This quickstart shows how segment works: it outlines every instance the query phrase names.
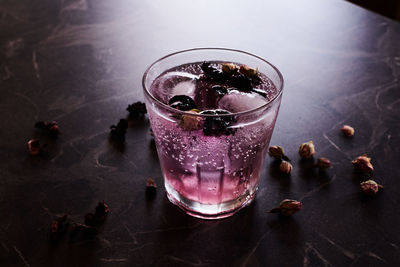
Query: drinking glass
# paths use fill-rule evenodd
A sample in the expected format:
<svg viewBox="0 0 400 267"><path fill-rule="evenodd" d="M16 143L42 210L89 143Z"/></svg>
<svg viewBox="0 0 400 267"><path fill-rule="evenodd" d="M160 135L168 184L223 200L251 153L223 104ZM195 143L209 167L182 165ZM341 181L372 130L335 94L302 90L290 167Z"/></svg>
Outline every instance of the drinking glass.
<svg viewBox="0 0 400 267"><path fill-rule="evenodd" d="M216 219L230 216L251 203L255 196L261 171L280 106L283 87L283 77L277 68L261 57L240 50L221 48L195 48L170 54L154 62L145 72L142 81L148 115L154 136L165 185L167 196L170 201L184 210L187 214L204 219ZM157 96L159 92L152 91L152 84L161 75L167 74L170 69L180 65L200 62L232 62L258 68L259 73L266 75L277 89L261 106L251 106L251 102L245 104L250 106L248 110L227 114L202 114L178 110L171 107ZM207 135L201 126L216 121L230 121L227 132L215 135ZM189 122L189 126L195 127L182 127L183 122ZM163 91L168 92L168 88L160 88L156 89Z"/></svg>

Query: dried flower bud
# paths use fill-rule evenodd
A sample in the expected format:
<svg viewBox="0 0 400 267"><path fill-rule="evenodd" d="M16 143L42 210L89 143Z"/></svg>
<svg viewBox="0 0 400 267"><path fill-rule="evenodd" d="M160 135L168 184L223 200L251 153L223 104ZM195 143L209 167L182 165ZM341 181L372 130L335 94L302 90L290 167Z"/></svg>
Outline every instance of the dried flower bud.
<svg viewBox="0 0 400 267"><path fill-rule="evenodd" d="M146 105L143 103L139 101L129 105L128 106L126 110L129 112L130 117L134 118L137 117L143 117L147 112Z"/></svg>
<svg viewBox="0 0 400 267"><path fill-rule="evenodd" d="M72 237L73 237L81 233L81 236L87 237L91 238L98 234L98 230L96 227L84 225L85 224L76 223L72 223L70 227L69 226L69 231Z"/></svg>
<svg viewBox="0 0 400 267"><path fill-rule="evenodd" d="M331 167L331 163L329 159L322 157L317 159L316 167L317 167L322 170L324 170Z"/></svg>
<svg viewBox="0 0 400 267"><path fill-rule="evenodd" d="M29 153L34 156L36 156L40 154L41 153L40 144L38 140L36 139L30 139L27 144Z"/></svg>
<svg viewBox="0 0 400 267"><path fill-rule="evenodd" d="M47 123L43 121L39 121L35 123L35 128L41 129L46 131L50 134L56 136L60 133L58 124L56 121L52 121L48 123Z"/></svg>
<svg viewBox="0 0 400 267"><path fill-rule="evenodd" d="M360 185L362 192L368 195L374 195L378 192L379 188L383 188L383 186L376 183L376 182L372 180L368 180L361 183L360 184Z"/></svg>
<svg viewBox="0 0 400 267"><path fill-rule="evenodd" d="M280 164L279 168L281 172L285 173L286 174L290 174L293 168L291 164L290 163L286 161L282 161Z"/></svg>
<svg viewBox="0 0 400 267"><path fill-rule="evenodd" d="M251 77L258 76L258 69L252 68L248 66L244 65L241 65L239 71L241 73L246 76Z"/></svg>
<svg viewBox="0 0 400 267"><path fill-rule="evenodd" d="M148 200L152 200L156 197L156 193L157 185L155 181L151 178L149 178L147 179L146 188L146 197Z"/></svg>
<svg viewBox="0 0 400 267"><path fill-rule="evenodd" d="M352 161L352 163L356 169L358 169L362 171L368 172L372 172L374 170L373 166L370 161L371 159L372 158L368 158L366 154L363 155L358 157Z"/></svg>
<svg viewBox="0 0 400 267"><path fill-rule="evenodd" d="M279 146L272 146L270 147L269 148L269 154L270 156L275 158L277 159L281 159L284 155L284 151L283 147Z"/></svg>
<svg viewBox="0 0 400 267"><path fill-rule="evenodd" d="M69 226L68 215L66 214L62 216L57 218L52 222L50 236L53 241L56 241L62 238L62 237L67 230Z"/></svg>
<svg viewBox="0 0 400 267"><path fill-rule="evenodd" d="M85 217L85 224L89 226L98 227L102 225L105 221L110 210L107 204L103 201L104 202L99 202L97 206L96 205L95 213L89 213L85 214L84 219Z"/></svg>
<svg viewBox="0 0 400 267"><path fill-rule="evenodd" d="M152 178L148 178L147 180L146 187L148 187L157 188L157 184L156 183Z"/></svg>
<svg viewBox="0 0 400 267"><path fill-rule="evenodd" d="M222 71L227 74L232 74L238 71L239 69L239 68L236 64L232 63L223 63L222 66Z"/></svg>
<svg viewBox="0 0 400 267"><path fill-rule="evenodd" d="M188 115L184 114L186 115L182 115L180 119L179 124L182 129L190 131L191 130L196 130L200 128L200 123L202 119L202 118L198 116L194 116ZM191 113L196 114L200 112L201 111L197 109L193 109L187 112Z"/></svg>
<svg viewBox="0 0 400 267"><path fill-rule="evenodd" d="M296 200L284 199L280 204L279 208L275 208L269 211L271 213L279 213L285 216L290 216L297 212L301 210L302 206L302 203Z"/></svg>
<svg viewBox="0 0 400 267"><path fill-rule="evenodd" d="M117 125L111 125L110 127L111 131L110 132L110 136L112 139L121 143L125 143L125 136L128 126L128 121L125 119L120 119L120 120Z"/></svg>
<svg viewBox="0 0 400 267"><path fill-rule="evenodd" d="M103 200L101 203L100 201L96 207L95 212L96 217L97 216L107 216L110 211L109 207Z"/></svg>
<svg viewBox="0 0 400 267"><path fill-rule="evenodd" d="M349 137L353 136L355 131L354 128L348 125L343 125L340 130L341 130L341 131L345 136Z"/></svg>
<svg viewBox="0 0 400 267"><path fill-rule="evenodd" d="M299 153L300 157L304 159L308 159L312 157L315 153L315 147L312 140L308 142L304 143L300 145L299 149Z"/></svg>
<svg viewBox="0 0 400 267"><path fill-rule="evenodd" d="M58 134L59 132L59 127L57 122L55 121L53 121L48 124L49 130L50 133L54 134Z"/></svg>

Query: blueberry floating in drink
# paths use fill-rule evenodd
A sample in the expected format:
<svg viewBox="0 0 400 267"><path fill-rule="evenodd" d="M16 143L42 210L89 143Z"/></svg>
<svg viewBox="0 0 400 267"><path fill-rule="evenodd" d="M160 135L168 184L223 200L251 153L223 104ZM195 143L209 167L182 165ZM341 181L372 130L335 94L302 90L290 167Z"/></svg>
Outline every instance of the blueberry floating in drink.
<svg viewBox="0 0 400 267"><path fill-rule="evenodd" d="M169 100L168 104L172 107L179 110L184 111L188 111L192 109L196 109L196 105L194 101L191 97L184 95L175 95Z"/></svg>

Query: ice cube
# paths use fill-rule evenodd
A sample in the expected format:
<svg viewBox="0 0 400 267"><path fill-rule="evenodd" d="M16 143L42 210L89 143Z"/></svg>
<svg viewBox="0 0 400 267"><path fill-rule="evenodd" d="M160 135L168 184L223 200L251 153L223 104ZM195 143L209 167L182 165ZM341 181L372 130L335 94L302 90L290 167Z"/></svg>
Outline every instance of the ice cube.
<svg viewBox="0 0 400 267"><path fill-rule="evenodd" d="M261 106L267 103L267 99L258 94L254 93L241 92L237 90L232 90L227 94L220 99L218 103L218 108L221 109L227 110L233 113L245 111L253 109Z"/></svg>
<svg viewBox="0 0 400 267"><path fill-rule="evenodd" d="M196 86L194 82L192 81L184 81L175 85L173 89L172 90L172 94L173 96L178 95L185 95L194 98L194 93Z"/></svg>
<svg viewBox="0 0 400 267"><path fill-rule="evenodd" d="M175 72L169 72L161 76L155 80L151 87L151 91L155 97L165 103L167 103L173 96L178 95L185 95L189 96L193 98L194 96L194 91L196 86L195 82L198 76L190 73L174 71Z"/></svg>

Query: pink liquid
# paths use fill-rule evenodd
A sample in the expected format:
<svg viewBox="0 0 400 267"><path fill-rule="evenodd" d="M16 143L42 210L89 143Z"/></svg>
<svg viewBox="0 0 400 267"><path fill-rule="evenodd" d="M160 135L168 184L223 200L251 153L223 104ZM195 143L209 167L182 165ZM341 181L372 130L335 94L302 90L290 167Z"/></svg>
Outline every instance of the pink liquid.
<svg viewBox="0 0 400 267"><path fill-rule="evenodd" d="M259 177L274 126L279 106L279 101L269 107L269 109L258 116L251 118L239 115L236 118L236 122L231 125L232 133L228 135L222 134L218 136L212 135L205 135L202 128L191 130L185 130L179 124L179 120L167 113L159 110L152 105L148 105L148 111L157 147L160 162L165 178L165 185L169 194L189 202L199 203L203 205L217 205L223 203L233 203L231 208L235 208L236 203L243 202L243 198L252 198L256 191ZM258 107L275 97L278 91L271 81L263 74L259 75L263 82L257 88L265 92L265 96L252 92L246 93L234 91L222 97L218 97L204 89L214 85L209 83L197 80L202 72L199 66L202 63L192 63L173 68L165 72L156 79L151 86L150 91L156 98L167 104L169 99L174 95L187 95L192 97L200 110L222 108L231 112L238 112Z"/></svg>

